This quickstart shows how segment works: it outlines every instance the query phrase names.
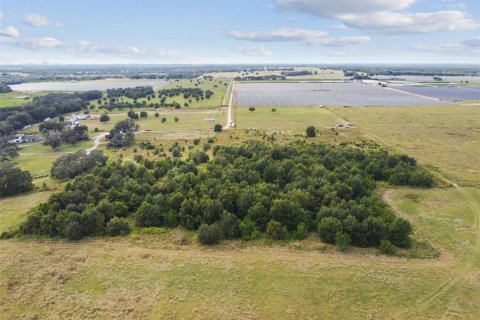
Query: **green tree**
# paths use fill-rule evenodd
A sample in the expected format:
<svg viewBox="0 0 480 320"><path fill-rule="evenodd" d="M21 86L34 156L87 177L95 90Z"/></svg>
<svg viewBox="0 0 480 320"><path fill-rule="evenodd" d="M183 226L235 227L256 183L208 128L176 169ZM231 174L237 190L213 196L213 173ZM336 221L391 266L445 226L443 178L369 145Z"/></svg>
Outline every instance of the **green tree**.
<svg viewBox="0 0 480 320"><path fill-rule="evenodd" d="M214 128L214 132L222 132L223 129L221 124L215 124Z"/></svg>
<svg viewBox="0 0 480 320"><path fill-rule="evenodd" d="M316 128L313 126L309 126L308 128L307 126L306 132L306 136L309 137L316 137Z"/></svg>

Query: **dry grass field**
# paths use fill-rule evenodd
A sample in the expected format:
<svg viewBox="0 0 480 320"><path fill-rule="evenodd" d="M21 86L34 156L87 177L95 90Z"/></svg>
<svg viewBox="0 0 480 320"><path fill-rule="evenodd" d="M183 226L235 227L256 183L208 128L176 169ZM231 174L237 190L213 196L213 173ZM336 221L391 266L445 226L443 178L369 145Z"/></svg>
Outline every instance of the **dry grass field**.
<svg viewBox="0 0 480 320"><path fill-rule="evenodd" d="M2 319L119 319L433 319L479 319L480 313L480 173L479 141L480 137L480 107L340 108L276 107L277 111L272 113L271 107L257 107L253 113L239 106L236 113L237 129L215 135L217 144L238 143L247 138L260 138L261 132L300 139L307 125L316 125L320 134L316 139L338 142L350 139L373 140L392 151L406 153L416 158L437 176L440 185L432 189L386 188L382 195L394 212L409 219L415 225L414 240L432 245L439 254L415 253L416 247L395 257L381 255L374 249L353 249L346 253L338 253L335 248L321 243L312 235L308 240L283 244L231 241L209 249L198 245L193 234L182 230L139 230L124 238L96 238L73 243L53 239L16 239L0 241L0 312ZM0 231L11 228L22 220L29 209L48 197L48 192L35 192L23 196L0 200ZM188 131L193 136L211 136L202 125L180 119L177 135L173 124L166 130L155 130L148 125L150 118L142 125L152 130L139 133L137 137L167 144L180 139ZM356 128L330 130L331 126L346 121L354 122Z"/></svg>

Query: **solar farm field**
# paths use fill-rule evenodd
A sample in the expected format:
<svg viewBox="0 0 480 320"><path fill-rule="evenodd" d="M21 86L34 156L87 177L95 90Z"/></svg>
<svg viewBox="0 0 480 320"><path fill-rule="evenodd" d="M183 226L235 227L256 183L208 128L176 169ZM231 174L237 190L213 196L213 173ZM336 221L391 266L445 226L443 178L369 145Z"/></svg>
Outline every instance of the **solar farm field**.
<svg viewBox="0 0 480 320"><path fill-rule="evenodd" d="M297 106L320 105L325 105L336 106L340 105L361 106L379 106L384 105L391 106L414 105L444 105L449 103L437 99L418 96L411 93L383 88L373 85L358 83L238 83L237 88L236 101L237 105L267 106L284 105Z"/></svg>
<svg viewBox="0 0 480 320"><path fill-rule="evenodd" d="M398 88L400 90L416 94L442 99L453 100L457 99L472 100L480 100L480 87L467 87L435 86L403 86Z"/></svg>

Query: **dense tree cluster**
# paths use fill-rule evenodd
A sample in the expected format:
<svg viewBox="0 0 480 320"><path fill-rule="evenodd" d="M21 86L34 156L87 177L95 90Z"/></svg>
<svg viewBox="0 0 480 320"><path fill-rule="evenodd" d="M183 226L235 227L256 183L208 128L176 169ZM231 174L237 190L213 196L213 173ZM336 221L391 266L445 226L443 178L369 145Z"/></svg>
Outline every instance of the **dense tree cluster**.
<svg viewBox="0 0 480 320"><path fill-rule="evenodd" d="M46 124L45 128L41 131L44 133L44 139L43 144L50 146L54 149L58 148L60 146L64 143L74 145L79 142L89 140L88 131L88 127L84 125L77 125L72 128L63 126L64 125L60 124L55 125L52 121L50 124ZM52 127L51 131L46 129Z"/></svg>
<svg viewBox="0 0 480 320"><path fill-rule="evenodd" d="M85 92L71 94L61 93L51 93L47 95L35 97L32 102L24 105L4 108L0 108L0 135L7 135L12 133L16 130L23 128L24 126L43 121L47 118L52 118L66 113L77 112L87 107L88 101L101 95L101 91L89 91Z"/></svg>
<svg viewBox="0 0 480 320"><path fill-rule="evenodd" d="M28 171L23 171L17 167L12 163L8 161L2 161L0 164L0 197L10 196L30 191L33 189L32 178Z"/></svg>
<svg viewBox="0 0 480 320"><path fill-rule="evenodd" d="M134 135L132 131L138 130L139 126L134 120L130 119L126 119L115 124L114 128L112 129L106 137L109 141L108 146L109 147L117 148L130 146L133 142L134 138Z"/></svg>
<svg viewBox="0 0 480 320"><path fill-rule="evenodd" d="M208 244L215 243L224 238L252 239L264 233L275 240L292 237L304 238L309 230L317 232L323 241L345 247L351 244L358 246L378 246L383 239L397 246L407 246L412 229L408 221L397 217L389 211L375 192L376 180L389 180L398 172L413 175L428 175L416 166L415 160L406 156L392 155L373 146L346 144L340 146L298 143L286 146L270 146L257 141L250 141L241 146L214 147L214 159L210 160L202 153L191 153L192 162L164 160L160 161L140 160L140 165L117 162L94 168L90 174L80 176L66 186L65 191L52 197L48 202L38 207L20 229L26 233L60 236L76 239L84 236L106 234L106 226L113 217L133 216L137 225L141 227L154 226L181 227L199 231L199 241ZM206 161L205 168L199 170L198 165ZM428 186L422 182L419 186Z"/></svg>
<svg viewBox="0 0 480 320"><path fill-rule="evenodd" d="M89 171L97 165L105 165L108 157L104 156L102 151L96 150L93 151L89 154L82 150L75 153L69 154L64 155L56 159L52 166L51 171L52 177L59 179L70 179Z"/></svg>
<svg viewBox="0 0 480 320"><path fill-rule="evenodd" d="M179 88L165 89L159 90L159 96L164 98L167 97L171 97L178 96L182 95L184 99L188 99L192 98L196 100L196 101L203 100L204 98L208 99L214 94L212 91L208 90L204 91L203 89L199 88L189 88L177 87ZM163 104L165 101L165 99L163 99Z"/></svg>
<svg viewBox="0 0 480 320"><path fill-rule="evenodd" d="M111 89L107 89L107 97L110 98L116 98L124 96L128 98L135 99L144 98L153 94L154 94L154 92L153 87L149 86L138 86L140 87L130 88L123 88Z"/></svg>
<svg viewBox="0 0 480 320"><path fill-rule="evenodd" d="M0 84L0 94L12 92L12 91L11 87L5 84L1 83Z"/></svg>

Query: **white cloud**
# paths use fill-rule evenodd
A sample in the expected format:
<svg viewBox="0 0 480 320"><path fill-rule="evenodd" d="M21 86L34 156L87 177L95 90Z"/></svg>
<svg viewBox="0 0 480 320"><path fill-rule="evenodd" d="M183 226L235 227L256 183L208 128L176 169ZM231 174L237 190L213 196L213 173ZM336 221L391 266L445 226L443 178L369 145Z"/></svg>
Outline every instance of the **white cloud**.
<svg viewBox="0 0 480 320"><path fill-rule="evenodd" d="M0 31L0 35L1 37L16 38L20 36L20 34L18 30L14 27L13 26L9 26L1 30Z"/></svg>
<svg viewBox="0 0 480 320"><path fill-rule="evenodd" d="M2 13L4 12L0 12L0 20L3 20L5 17L6 16Z"/></svg>
<svg viewBox="0 0 480 320"><path fill-rule="evenodd" d="M254 45L256 46L244 47L240 47L235 49L246 56L268 56L272 55L272 54L271 50L266 47L262 45Z"/></svg>
<svg viewBox="0 0 480 320"><path fill-rule="evenodd" d="M30 49L45 48L58 48L62 46L62 41L52 37L43 37L41 38L28 38L18 39L15 43L17 46Z"/></svg>
<svg viewBox="0 0 480 320"><path fill-rule="evenodd" d="M366 36L346 36L344 37L335 37L322 39L319 43L319 45L325 46L340 47L357 45L369 42L370 38Z"/></svg>
<svg viewBox="0 0 480 320"><path fill-rule="evenodd" d="M311 30L299 29L277 29L279 30L265 31L254 31L250 32L238 31L233 31L228 34L234 38L239 40L260 41L265 42L292 41L296 41L303 42L311 44L317 41L328 34L324 31Z"/></svg>
<svg viewBox="0 0 480 320"><path fill-rule="evenodd" d="M26 13L24 17L24 23L28 24L28 25L36 27L55 26L59 27L63 25L60 23L54 23L50 21L47 17L43 16L33 13Z"/></svg>
<svg viewBox="0 0 480 320"><path fill-rule="evenodd" d="M132 46L120 46L97 43L92 42L84 40L80 40L78 41L68 42L61 47L68 51L78 55L97 55L95 54L106 55L110 54L117 55L133 55L138 53L141 51L137 48Z"/></svg>
<svg viewBox="0 0 480 320"><path fill-rule="evenodd" d="M174 60L183 59L191 57L191 53L182 51L176 50L157 49L152 51L152 55L157 58L160 58L170 60Z"/></svg>
<svg viewBox="0 0 480 320"><path fill-rule="evenodd" d="M398 10L405 9L412 5L417 0L358 0L354 1L348 0L277 0L276 3L279 8L286 11L293 12L302 13L320 17L340 20L346 26L365 30L369 30L389 34L396 33L398 34L439 32L461 30L470 30L479 27L479 24L466 13L460 10L448 10L418 13L416 12L398 12Z"/></svg>
<svg viewBox="0 0 480 320"><path fill-rule="evenodd" d="M370 38L365 36L341 37L328 37L328 32L317 30L295 29L277 29L279 30L265 31L252 31L248 32L240 31L233 31L229 33L230 36L238 40L247 40L255 42L302 42L308 45L315 46L341 46L356 45L370 41Z"/></svg>
<svg viewBox="0 0 480 320"><path fill-rule="evenodd" d="M417 0L335 0L276 0L276 3L279 8L291 12L304 13L321 17L332 18L337 18L338 16L352 14L369 14L384 11L398 10L407 8Z"/></svg>
<svg viewBox="0 0 480 320"><path fill-rule="evenodd" d="M370 30L385 33L423 33L462 30L468 30L477 28L480 25L466 16L463 12L457 11L437 11L439 12L417 13L408 13L380 12L370 15L350 15L342 17L345 25L359 29Z"/></svg>
<svg viewBox="0 0 480 320"><path fill-rule="evenodd" d="M470 39L463 42L462 44L465 46L472 48L480 48L480 37L475 38L471 39Z"/></svg>

